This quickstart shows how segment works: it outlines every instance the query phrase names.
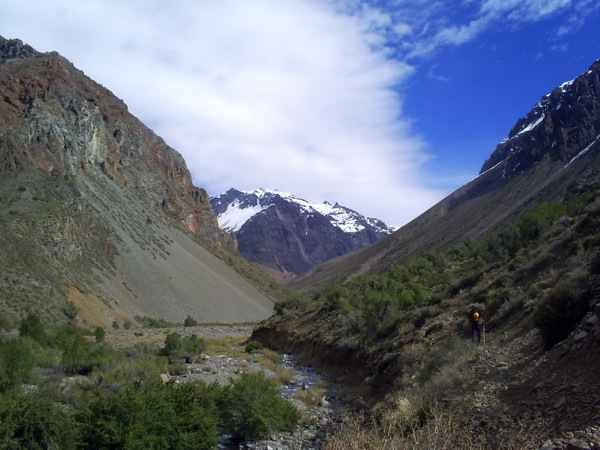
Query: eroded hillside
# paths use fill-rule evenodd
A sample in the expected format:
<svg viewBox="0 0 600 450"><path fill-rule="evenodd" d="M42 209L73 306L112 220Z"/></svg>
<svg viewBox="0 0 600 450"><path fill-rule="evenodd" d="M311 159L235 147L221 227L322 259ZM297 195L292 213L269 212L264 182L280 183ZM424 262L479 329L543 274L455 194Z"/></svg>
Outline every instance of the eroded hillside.
<svg viewBox="0 0 600 450"><path fill-rule="evenodd" d="M154 317L179 322L189 315L200 321L254 321L267 317L272 309L272 301L263 291L270 283L236 256L236 238L220 230L205 191L194 186L183 158L129 112L123 101L92 80L57 53L39 53L20 41L0 39L0 206L0 232L2 243L0 250L0 311L13 322L33 311L49 322L69 322L75 318L86 325L109 325L114 321L135 323L137 317ZM232 269L232 264L244 268L247 276L241 276Z"/></svg>

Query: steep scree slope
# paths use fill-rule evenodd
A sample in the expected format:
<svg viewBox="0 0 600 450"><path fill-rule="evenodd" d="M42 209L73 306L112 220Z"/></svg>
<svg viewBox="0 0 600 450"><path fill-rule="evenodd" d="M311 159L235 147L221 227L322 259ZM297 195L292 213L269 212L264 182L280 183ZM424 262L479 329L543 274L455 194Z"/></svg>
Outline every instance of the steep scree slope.
<svg viewBox="0 0 600 450"><path fill-rule="evenodd" d="M62 322L76 318L90 325L106 325L113 322L135 321L135 316L151 316L179 322L189 315L203 321L236 321L257 320L269 316L273 302L223 262L236 247L235 237L219 229L205 190L194 187L183 157L128 112L126 105L108 90L90 79L57 53L39 53L19 41L0 38L0 232L2 243L0 250L0 312L14 321L28 312L36 312L47 321Z"/></svg>

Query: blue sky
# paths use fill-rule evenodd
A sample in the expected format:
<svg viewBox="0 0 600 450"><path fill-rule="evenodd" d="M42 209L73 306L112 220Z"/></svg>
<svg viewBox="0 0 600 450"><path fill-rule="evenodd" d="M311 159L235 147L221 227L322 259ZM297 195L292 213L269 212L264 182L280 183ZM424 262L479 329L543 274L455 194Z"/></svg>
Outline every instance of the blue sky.
<svg viewBox="0 0 600 450"><path fill-rule="evenodd" d="M519 118L525 116L541 97L563 82L575 78L600 57L600 6L596 0L475 0L456 1L416 0L52 0L21 0L0 5L0 36L21 39L40 51L57 51L125 101L131 111L185 157L195 183L215 196L231 187L243 190L270 188L292 193L312 203L335 202L398 226L407 222L477 175L482 164Z"/></svg>

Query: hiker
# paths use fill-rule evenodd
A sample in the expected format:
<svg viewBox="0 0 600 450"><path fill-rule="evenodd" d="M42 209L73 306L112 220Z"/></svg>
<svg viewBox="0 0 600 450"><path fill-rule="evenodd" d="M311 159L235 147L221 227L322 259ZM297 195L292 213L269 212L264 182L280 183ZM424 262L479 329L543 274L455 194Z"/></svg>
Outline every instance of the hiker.
<svg viewBox="0 0 600 450"><path fill-rule="evenodd" d="M479 345L481 341L482 330L484 325L484 320L482 312L479 308L472 308L469 319L471 323L471 333L472 341L475 342L475 334L477 334L477 344Z"/></svg>

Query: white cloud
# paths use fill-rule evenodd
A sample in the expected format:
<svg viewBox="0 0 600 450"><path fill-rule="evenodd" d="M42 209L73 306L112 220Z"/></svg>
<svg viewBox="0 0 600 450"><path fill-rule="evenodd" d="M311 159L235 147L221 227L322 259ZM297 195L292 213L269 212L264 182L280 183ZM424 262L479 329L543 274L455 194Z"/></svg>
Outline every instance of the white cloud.
<svg viewBox="0 0 600 450"><path fill-rule="evenodd" d="M415 135L403 113L398 88L414 73L418 56L434 53L444 46L457 46L473 40L497 20L522 21L536 20L569 6L569 0L488 0L459 21L450 19L452 10L442 1L288 0L182 0L167 2L160 0L52 0L22 0L3 7L0 22L3 37L21 39L41 51L56 50L127 102L131 111L184 155L196 183L215 195L231 187L246 190L268 187L290 192L315 203L325 200L336 201L360 212L398 225L407 222L443 196L421 169L428 157L423 140Z"/></svg>

